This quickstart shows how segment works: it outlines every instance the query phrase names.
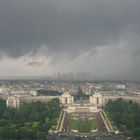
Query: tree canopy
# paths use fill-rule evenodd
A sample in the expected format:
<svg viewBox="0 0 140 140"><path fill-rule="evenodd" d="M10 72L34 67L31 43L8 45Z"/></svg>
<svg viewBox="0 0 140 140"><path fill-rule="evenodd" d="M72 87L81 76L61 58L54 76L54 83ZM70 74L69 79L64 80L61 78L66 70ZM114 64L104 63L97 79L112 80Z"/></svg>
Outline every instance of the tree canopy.
<svg viewBox="0 0 140 140"><path fill-rule="evenodd" d="M123 131L124 134L128 135L132 135L137 138L139 137L140 139L140 105L138 105L138 104L131 101L127 102L120 98L115 101L111 101L111 99L105 106L105 110L110 118L118 128L122 131Z"/></svg>
<svg viewBox="0 0 140 140"><path fill-rule="evenodd" d="M47 103L37 102L26 104L28 103L21 103L19 109L9 108L11 107L6 107L5 101L4 100L0 100L0 139L4 139L17 140L21 139L36 140L44 140L46 137L48 131L51 127L51 126L55 124L57 119L58 118L61 111L61 107L59 105L59 101L56 99L53 100Z"/></svg>

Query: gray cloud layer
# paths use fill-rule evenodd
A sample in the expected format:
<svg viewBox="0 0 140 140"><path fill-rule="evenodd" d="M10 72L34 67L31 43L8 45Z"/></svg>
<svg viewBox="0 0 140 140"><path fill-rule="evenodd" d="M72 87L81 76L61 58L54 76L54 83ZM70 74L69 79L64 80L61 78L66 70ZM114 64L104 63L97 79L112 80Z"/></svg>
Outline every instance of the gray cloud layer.
<svg viewBox="0 0 140 140"><path fill-rule="evenodd" d="M44 55L53 59L53 63L59 59L66 57L70 60L75 59L82 54L89 51L88 59L96 54L100 53L99 49L103 47L110 46L110 50L115 51L116 48L119 48L118 44L124 43L123 48L122 45L118 56L122 54L126 59L125 54L129 54L129 61L130 69L132 67L138 66L138 68L127 73L132 74L136 72L137 74L140 69L140 62L136 61L136 59L140 60L140 0L38 0L1 0L0 3L0 56L3 57L4 55L9 57L16 58L29 54L33 55L40 51L40 55ZM89 68L89 72L93 70L93 68ZM111 53L109 59L113 58ZM131 77L138 77L135 74ZM120 61L119 57L117 61ZM87 62L92 64L92 62ZM108 63L103 61L104 63Z"/></svg>

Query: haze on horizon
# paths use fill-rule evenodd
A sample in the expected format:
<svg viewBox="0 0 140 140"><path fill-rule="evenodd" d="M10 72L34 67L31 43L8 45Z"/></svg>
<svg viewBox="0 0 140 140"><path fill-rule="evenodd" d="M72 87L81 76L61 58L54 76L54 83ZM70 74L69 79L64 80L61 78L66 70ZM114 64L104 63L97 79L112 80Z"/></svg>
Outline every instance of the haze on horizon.
<svg viewBox="0 0 140 140"><path fill-rule="evenodd" d="M1 0L0 3L0 77L21 76L41 76L52 75L59 72L64 73L73 72L71 73L85 72L90 73L98 79L108 80L106 79L119 80L140 80L140 73L139 75L140 67L140 0L38 0Z"/></svg>

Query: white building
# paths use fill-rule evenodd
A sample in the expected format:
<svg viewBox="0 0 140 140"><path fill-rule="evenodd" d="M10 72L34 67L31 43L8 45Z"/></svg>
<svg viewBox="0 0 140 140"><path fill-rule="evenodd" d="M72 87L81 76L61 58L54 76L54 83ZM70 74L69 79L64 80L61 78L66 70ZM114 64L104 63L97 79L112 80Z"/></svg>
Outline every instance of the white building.
<svg viewBox="0 0 140 140"><path fill-rule="evenodd" d="M19 108L19 99L16 97L9 97L6 99L6 103L7 107Z"/></svg>
<svg viewBox="0 0 140 140"><path fill-rule="evenodd" d="M70 92L64 92L60 98L59 99L61 104L64 105L70 105L74 103L74 97L73 96L68 93Z"/></svg>
<svg viewBox="0 0 140 140"><path fill-rule="evenodd" d="M103 102L103 98L101 94L99 92L95 92L95 93L91 95L89 99L91 104L95 106L102 106Z"/></svg>
<svg viewBox="0 0 140 140"><path fill-rule="evenodd" d="M67 112L98 112L102 105L103 101L102 95L101 94L96 92L97 93L95 93L90 96L89 97L89 102L87 103L83 103L82 101L79 103L75 103L74 100L74 95L73 97L70 93L66 92L65 93L64 92L60 98L59 97L60 103L64 106L65 106Z"/></svg>

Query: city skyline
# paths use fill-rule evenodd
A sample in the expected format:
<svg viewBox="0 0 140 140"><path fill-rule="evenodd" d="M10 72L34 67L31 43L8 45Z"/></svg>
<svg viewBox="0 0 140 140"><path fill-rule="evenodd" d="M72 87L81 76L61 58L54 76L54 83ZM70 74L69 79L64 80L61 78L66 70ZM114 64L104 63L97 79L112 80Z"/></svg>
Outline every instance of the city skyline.
<svg viewBox="0 0 140 140"><path fill-rule="evenodd" d="M14 78L31 76L32 77L44 76L45 77L59 73L63 75L68 74L69 72L75 75L79 72L82 73L90 73L93 77L93 79L100 80L140 81L140 77L139 73L140 67L140 18L139 19L140 11L140 1L134 0L92 0L73 0L69 1L63 0L45 0L47 1L41 0L40 1L34 0L8 0L6 1L0 1L0 78L14 77Z"/></svg>

